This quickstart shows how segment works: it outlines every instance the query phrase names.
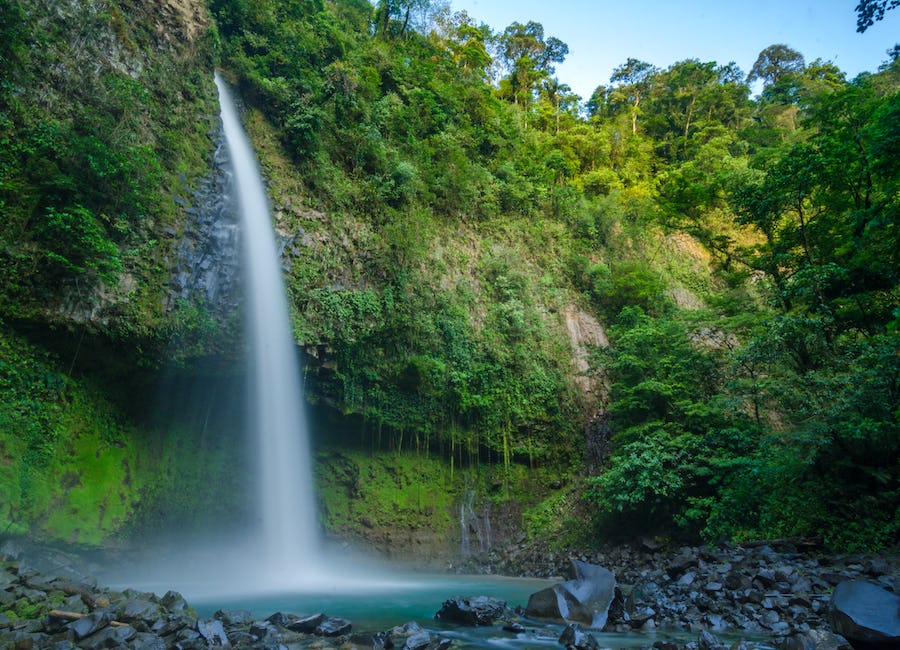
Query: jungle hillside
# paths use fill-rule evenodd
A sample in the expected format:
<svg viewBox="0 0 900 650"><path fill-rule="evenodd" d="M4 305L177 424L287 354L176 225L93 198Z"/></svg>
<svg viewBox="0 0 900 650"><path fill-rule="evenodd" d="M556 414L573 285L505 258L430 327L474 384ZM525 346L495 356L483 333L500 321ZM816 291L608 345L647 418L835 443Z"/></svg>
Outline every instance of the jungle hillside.
<svg viewBox="0 0 900 650"><path fill-rule="evenodd" d="M91 544L130 540L160 526L198 525L239 509L245 489L238 415L229 410L243 378L240 290L202 290L188 281L204 263L188 253L211 203L219 124L213 70L233 84L268 185L304 375L306 400L317 414L315 449L322 527L335 536L399 543L417 536L434 545L457 539L460 511L499 518L494 529L559 546L582 546L643 536L712 542L809 538L838 551L895 548L900 534L900 48L889 51L879 69L850 78L832 61L812 60L785 44L772 44L746 72L730 62L685 59L660 68L622 53L622 64L585 99L555 76L569 46L526 16L499 32L437 0L7 0L0 7L0 526L5 533Z"/></svg>

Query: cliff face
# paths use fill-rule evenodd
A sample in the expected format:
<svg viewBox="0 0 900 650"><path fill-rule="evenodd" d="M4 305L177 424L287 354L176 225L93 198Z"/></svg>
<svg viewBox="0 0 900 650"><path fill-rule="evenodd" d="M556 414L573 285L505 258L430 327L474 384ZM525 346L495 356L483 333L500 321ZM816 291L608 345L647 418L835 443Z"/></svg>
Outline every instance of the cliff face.
<svg viewBox="0 0 900 650"><path fill-rule="evenodd" d="M6 285L0 296L6 316L110 330L161 325L165 317L162 296L173 238L169 232L179 231L198 178L208 173L211 145L209 136L215 117L208 13L203 2L33 2L23 0L11 3L8 30L11 42L7 79L1 94L7 120L2 125L6 143L5 181L0 190L8 218L1 228Z"/></svg>

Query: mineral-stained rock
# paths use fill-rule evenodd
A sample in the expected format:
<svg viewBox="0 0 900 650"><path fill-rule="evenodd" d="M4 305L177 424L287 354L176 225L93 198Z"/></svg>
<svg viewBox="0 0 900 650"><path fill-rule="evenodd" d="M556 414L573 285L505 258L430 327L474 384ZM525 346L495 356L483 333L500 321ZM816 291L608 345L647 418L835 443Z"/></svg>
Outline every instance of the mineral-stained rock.
<svg viewBox="0 0 900 650"><path fill-rule="evenodd" d="M567 622L580 622L601 630L606 623L610 606L615 595L616 580L608 569L576 560L572 562L576 578L532 594L524 614L529 617Z"/></svg>

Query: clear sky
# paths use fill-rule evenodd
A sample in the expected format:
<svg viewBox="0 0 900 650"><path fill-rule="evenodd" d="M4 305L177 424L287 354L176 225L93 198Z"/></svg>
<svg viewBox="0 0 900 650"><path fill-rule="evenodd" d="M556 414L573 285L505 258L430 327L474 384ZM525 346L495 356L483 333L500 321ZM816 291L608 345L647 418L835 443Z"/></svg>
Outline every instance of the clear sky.
<svg viewBox="0 0 900 650"><path fill-rule="evenodd" d="M887 12L883 21L877 22L863 34L856 33L856 0L451 0L452 10L466 10L476 23L486 23L499 32L513 22L537 21L544 26L545 37L554 36L567 43L570 51L565 63L557 67L557 77L586 100L598 85L607 85L613 69L632 56L663 69L676 62L692 58L724 64L734 61L747 74L761 51L772 44L785 44L801 53L808 62L820 58L834 63L851 78L864 71L875 72L887 58L886 51L900 41L900 8Z"/></svg>

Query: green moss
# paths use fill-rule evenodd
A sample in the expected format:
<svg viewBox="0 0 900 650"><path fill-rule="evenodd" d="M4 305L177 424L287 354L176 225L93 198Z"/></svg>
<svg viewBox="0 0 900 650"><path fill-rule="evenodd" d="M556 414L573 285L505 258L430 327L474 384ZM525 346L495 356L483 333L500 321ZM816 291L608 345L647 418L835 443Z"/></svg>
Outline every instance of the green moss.
<svg viewBox="0 0 900 650"><path fill-rule="evenodd" d="M339 451L329 450L319 454L316 466L317 481L322 510L321 516L326 529L344 533L368 526L400 528L427 528L435 532L448 532L452 524L451 515L456 492L447 465L439 459L391 452L368 453L344 450Z"/></svg>

